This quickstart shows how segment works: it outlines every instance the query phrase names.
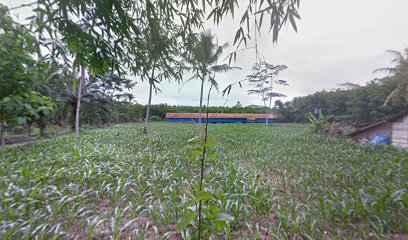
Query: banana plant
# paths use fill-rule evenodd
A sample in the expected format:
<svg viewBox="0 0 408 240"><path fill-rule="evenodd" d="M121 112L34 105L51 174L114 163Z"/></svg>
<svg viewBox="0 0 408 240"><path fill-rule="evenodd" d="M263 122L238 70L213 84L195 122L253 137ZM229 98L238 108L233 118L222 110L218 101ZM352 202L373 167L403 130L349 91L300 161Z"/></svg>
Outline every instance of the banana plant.
<svg viewBox="0 0 408 240"><path fill-rule="evenodd" d="M329 124L328 121L334 117L331 115L324 116L321 110L319 110L319 112L316 117L313 113L309 113L308 117L309 121L309 126L313 133L322 134L324 130L328 128Z"/></svg>

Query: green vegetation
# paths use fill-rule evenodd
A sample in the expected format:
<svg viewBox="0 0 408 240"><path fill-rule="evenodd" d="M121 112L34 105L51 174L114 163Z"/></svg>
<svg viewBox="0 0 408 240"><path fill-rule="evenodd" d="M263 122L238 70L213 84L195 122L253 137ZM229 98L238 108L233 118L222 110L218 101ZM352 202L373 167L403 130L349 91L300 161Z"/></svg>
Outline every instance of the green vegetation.
<svg viewBox="0 0 408 240"><path fill-rule="evenodd" d="M271 113L272 101L273 97L285 97L285 95L281 93L276 92L274 85L278 84L279 85L288 85L286 81L282 80L277 80L275 79L280 72L288 68L286 65L277 65L275 66L264 61L254 64L252 68L252 73L245 78L253 88L253 89L248 90L248 94L256 94L260 96L264 104L265 109L270 110L265 113ZM266 119L266 124L268 124L268 119Z"/></svg>
<svg viewBox="0 0 408 240"><path fill-rule="evenodd" d="M142 133L143 125L121 125L110 128L90 130L78 138L71 135L62 136L45 143L1 151L0 184L1 211L0 226L2 239L55 239L76 237L92 239L163 238L172 236L192 239L197 230L196 211L197 202L203 199L204 231L206 239L211 234L222 239L243 237L256 238L322 238L373 239L408 231L408 178L407 153L387 146L362 146L318 135L311 135L307 126L274 124L268 127L262 124L222 124L209 126L209 133L211 149L206 160L203 185L205 192L200 194L198 187L200 180L200 159L195 147L187 143L196 133L196 124L152 123L148 136Z"/></svg>
<svg viewBox="0 0 408 240"><path fill-rule="evenodd" d="M7 8L0 4L0 87L0 137L1 145L4 146L5 142L4 136L7 128L12 125L24 124L28 121L34 120L35 117L40 117L37 113L43 111L46 107L49 111L51 107L51 102L36 92L32 92L34 89L34 80L41 78L41 73L37 69L36 62L32 59L31 55L35 52L38 47L37 42L33 35L24 26L17 23L7 14Z"/></svg>
<svg viewBox="0 0 408 240"><path fill-rule="evenodd" d="M109 122L120 123L137 121L139 119L143 118L146 110L146 106L139 104L135 103L123 102L115 102L109 107L110 115ZM154 105L151 105L150 110L152 118L155 116L161 120L165 120L165 115L167 112L194 113L199 111L199 106L174 106L166 104L158 104ZM261 106L254 105L242 107L237 105L233 107L211 106L207 107L210 113L260 113L258 114L264 113L268 110ZM92 119L88 118L84 118L84 122L88 123ZM96 115L95 118L99 118Z"/></svg>
<svg viewBox="0 0 408 240"><path fill-rule="evenodd" d="M365 147L312 134L304 125L280 125L266 126L251 124L212 125L197 137L195 124L153 123L147 135L148 120L162 120L165 112L201 112L204 82L208 80L216 87L215 72L230 70L232 61L254 35L258 59L257 39L264 18L275 43L283 26L289 23L296 32L300 0L249 1L213 0L198 1L182 0L119 0L105 1L83 0L39 0L20 7L35 6L25 25L14 22L7 8L0 4L0 144L5 145L6 130L27 128L29 137L31 125L37 125L42 135L47 135L46 127L51 121L66 128L67 121L75 127L75 136L67 135L34 145L2 150L0 170L0 239L161 239L172 238L193 239L278 238L380 238L407 231L408 179L406 153L387 146ZM291 103L279 105L279 110L286 119L302 121L302 111L310 112L318 109L347 118L370 115L383 102L395 104L381 107L396 109L398 101L406 103L406 55L400 54L389 78L380 83L374 82L374 89L358 87L331 101L313 101L296 99ZM153 90L158 91L162 80L171 80L179 84L186 69L181 60L187 62L201 83L200 107L151 106ZM261 94L266 107L209 108L210 89L207 102L207 112L231 112L242 113L271 111L272 97L281 96L273 91L273 84L285 84L282 80L271 81L285 65L259 65L247 79L256 89L249 92ZM214 37L208 33L198 34L209 19L218 24L228 16L234 16L239 5L242 13L233 42L235 50L228 55L229 64L218 64L223 48L213 43ZM146 107L132 102L130 91L136 83L123 77L130 73L149 83L149 99ZM144 116L145 125L130 125L84 131L80 136L80 123L101 126L114 122L142 121ZM328 120L321 115L311 125L318 131ZM229 94L233 84L224 89L223 94ZM372 106L368 115L366 105Z"/></svg>
<svg viewBox="0 0 408 240"><path fill-rule="evenodd" d="M386 101L385 99L384 106L393 103L399 103L403 102L408 103L408 47L403 52L399 52L394 50L387 51L391 53L396 57L392 61L392 63L395 63L395 66L386 68L380 68L375 71L384 71L389 73L391 78L398 83L397 87L388 95Z"/></svg>
<svg viewBox="0 0 408 240"><path fill-rule="evenodd" d="M375 79L364 86L346 83L345 85L334 90L323 90L310 95L295 98L291 101L285 103L277 102L276 105L280 112L284 117L287 122L308 122L308 113L317 110L321 110L326 115L333 115L339 121L344 123L363 122L367 122L379 120L385 116L397 113L402 109L407 107L407 103L402 101L391 105L384 105L388 95L397 87L398 81L392 78Z"/></svg>
<svg viewBox="0 0 408 240"><path fill-rule="evenodd" d="M332 90L323 90L307 96L299 97L294 98L292 101L284 103L276 101L275 106L287 122L307 122L309 112L314 112L317 110L322 110L324 114L328 114L332 115L338 120L346 123L361 122L367 122L380 120L386 116L397 113L402 109L408 108L408 47L404 52L390 51L395 57L392 61L394 66L390 67L377 69L375 72L388 72L389 76L379 79L375 79L363 86L348 82L339 84L339 88Z"/></svg>
<svg viewBox="0 0 408 240"><path fill-rule="evenodd" d="M113 90L123 96L127 95L129 103L133 97L128 93L123 93L123 88L131 88L136 84L122 77L132 74L149 83L149 97L144 117L145 125L144 132L147 133L152 95L154 91L161 91L159 85L164 80L174 80L179 85L183 74L182 59L195 59L189 62L192 68L200 69L202 77L209 76L211 81L214 77L199 65L206 61L205 65L213 65L220 56L221 50L206 46L197 52L200 41L196 33L202 30L206 20L212 20L218 25L226 16L233 16L238 7L245 8L234 39L235 52L231 53L229 59L235 59L241 43L247 44L247 40L256 32L260 33L263 16L269 16L268 21L273 43L277 41L280 29L288 23L296 30L296 21L300 19L298 12L300 0L280 0L265 2L250 1L243 4L229 0L215 1L210 0L199 2L187 0L175 1L139 1L119 0L96 2L92 0L83 0L67 2L60 0L40 0L12 8L12 10L35 6L24 25L15 22L6 6L0 4L0 81L2 88L0 92L0 131L1 145L5 145L6 128L13 124L22 126L28 121L37 120L44 134L49 120L54 120L65 126L68 118L74 124L76 136L80 137L80 132L81 106L88 105L86 116L91 124L98 125L108 123L111 111L109 106L113 101L112 93L107 95L105 90ZM47 107L47 114L39 119L26 119L22 106L36 101L28 99L26 95L34 90L40 99L44 95L51 98ZM249 24L255 15L260 17L257 30L250 29ZM229 68L228 64L218 65L218 72ZM58 105L55 111L51 111L51 105ZM204 68L215 72L217 68ZM198 54L205 58L197 59Z"/></svg>
<svg viewBox="0 0 408 240"><path fill-rule="evenodd" d="M329 128L329 120L333 118L334 117L330 115L328 116L324 116L320 110L319 112L316 116L312 113L309 113L309 117L308 115L309 121L309 126L313 133L322 134L324 130Z"/></svg>
<svg viewBox="0 0 408 240"><path fill-rule="evenodd" d="M6 132L20 133L27 127L29 138L31 126L39 126L41 135L47 135L46 126L52 122L65 128L68 121L75 127L75 135L65 135L46 142L1 151L0 180L0 239L153 239L180 238L184 239L287 238L378 238L408 231L407 219L408 187L406 153L388 146L360 146L313 134L303 125L267 125L245 124L213 125L195 138L197 124L154 123L147 132L149 120L163 120L165 112L201 112L204 81L209 80L216 87L215 72L231 69L229 65L239 51L252 48L246 44L254 35L256 55L258 59L257 39L264 18L275 44L280 30L288 23L296 30L300 0L249 1L213 0L198 1L182 0L119 0L105 1L83 0L39 0L19 7L36 6L24 25L14 22L7 8L0 4L0 144L5 145ZM406 54L400 54L390 77L372 83L368 86L326 93L296 99L289 103L278 103L280 113L289 121L302 121L307 113L319 109L349 120L377 116L406 104ZM186 61L196 77L202 81L199 107L151 105L153 90L158 91L162 80L170 80L179 85L186 67L182 61ZM286 84L281 80L271 81L285 65L259 65L246 78L258 89L249 91L262 95L266 107L244 107L238 102L234 108L209 107L211 87L206 108L208 112L250 113L271 112L272 97L281 96L273 91L274 84ZM234 16L239 4L242 11L233 43L235 50L228 55L229 63L217 65L223 48L215 45L211 34L198 34L209 19L218 24L228 16ZM130 92L137 82L124 78L130 73L149 83L149 99L146 107L132 102L134 97ZM80 131L80 123L101 126L114 122L142 121L144 116L145 125L130 125ZM312 126L318 130L328 121L321 113ZM231 93L232 84L222 91L223 95ZM394 106L383 106L383 101Z"/></svg>

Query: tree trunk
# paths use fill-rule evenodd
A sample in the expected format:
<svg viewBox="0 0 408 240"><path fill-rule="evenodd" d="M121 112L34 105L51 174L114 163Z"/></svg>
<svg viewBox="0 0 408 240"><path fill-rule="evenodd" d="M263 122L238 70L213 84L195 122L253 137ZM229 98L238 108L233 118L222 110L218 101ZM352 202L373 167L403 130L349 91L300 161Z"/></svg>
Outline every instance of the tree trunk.
<svg viewBox="0 0 408 240"><path fill-rule="evenodd" d="M271 108L272 100L272 96L269 100L268 114L272 114ZM268 116L266 119L266 123L268 124Z"/></svg>
<svg viewBox="0 0 408 240"><path fill-rule="evenodd" d="M47 124L45 120L43 121L45 122L41 121L39 123L40 131L40 135L43 136L47 135L48 133L47 128Z"/></svg>
<svg viewBox="0 0 408 240"><path fill-rule="evenodd" d="M202 136L202 106L203 96L204 84L205 78L205 74L203 74L203 76L201 86L200 98L199 113L198 121L199 127L199 137L201 140Z"/></svg>
<svg viewBox="0 0 408 240"><path fill-rule="evenodd" d="M268 108L265 101L264 100L265 112L265 122L267 127L268 123L268 119L267 115L269 111L267 108Z"/></svg>
<svg viewBox="0 0 408 240"><path fill-rule="evenodd" d="M266 127L268 124L268 115L266 115Z"/></svg>
<svg viewBox="0 0 408 240"><path fill-rule="evenodd" d="M85 70L83 66L81 66L81 75L79 79L78 93L77 96L76 114L75 119L75 133L78 138L80 135L79 121L80 115L80 109L82 94L82 86L84 81L85 75Z"/></svg>
<svg viewBox="0 0 408 240"><path fill-rule="evenodd" d="M147 129L149 121L150 108L152 96L153 85L152 83L148 84L150 85L149 92L149 98L147 107L146 112L145 122L144 126L143 133L147 133Z"/></svg>
<svg viewBox="0 0 408 240"><path fill-rule="evenodd" d="M265 93L262 93L262 96L264 104L265 110L265 114L269 114L268 113L268 111L266 102L265 97ZM265 115L265 123L267 127L268 124L268 120L267 115ZM262 84L262 89L263 87L263 82Z"/></svg>
<svg viewBox="0 0 408 240"><path fill-rule="evenodd" d="M155 61L153 64L152 72L149 81L149 98L147 107L146 112L145 122L144 126L143 133L147 133L148 130L147 129L149 121L150 109L152 95L154 74L155 68Z"/></svg>
<svg viewBox="0 0 408 240"><path fill-rule="evenodd" d="M4 139L5 127L4 121L2 118L0 121L0 132L1 146L4 147L5 147L5 137Z"/></svg>
<svg viewBox="0 0 408 240"><path fill-rule="evenodd" d="M31 135L31 123L26 123L26 128L28 137L32 136Z"/></svg>

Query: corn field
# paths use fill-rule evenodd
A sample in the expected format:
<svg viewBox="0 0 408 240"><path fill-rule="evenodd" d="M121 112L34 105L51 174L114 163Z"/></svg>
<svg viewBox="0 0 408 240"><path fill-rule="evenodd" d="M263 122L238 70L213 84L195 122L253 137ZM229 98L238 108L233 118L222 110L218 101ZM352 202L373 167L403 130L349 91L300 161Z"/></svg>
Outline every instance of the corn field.
<svg viewBox="0 0 408 240"><path fill-rule="evenodd" d="M387 146L363 146L332 138L312 134L306 125L278 124L267 126L263 124L215 124L209 126L209 134L216 142L205 166L204 181L205 190L212 194L206 201L209 206L232 217L222 228L210 222L204 222L205 239L391 239L398 235L408 237L408 152ZM142 133L142 125L119 125L104 129L90 130L78 138L72 135L62 136L47 142L0 151L0 239L194 239L198 221L179 223L187 211L196 212L197 205L193 198L197 191L200 169L200 164L187 142L197 133L197 126L192 124L153 123L148 135ZM180 224L188 227L179 228Z"/></svg>

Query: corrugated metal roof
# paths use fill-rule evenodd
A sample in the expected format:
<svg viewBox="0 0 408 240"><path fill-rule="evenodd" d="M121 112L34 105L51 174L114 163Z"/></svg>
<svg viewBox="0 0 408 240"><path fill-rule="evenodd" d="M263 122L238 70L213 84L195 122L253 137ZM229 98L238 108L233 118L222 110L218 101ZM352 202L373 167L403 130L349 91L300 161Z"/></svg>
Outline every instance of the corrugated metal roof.
<svg viewBox="0 0 408 240"><path fill-rule="evenodd" d="M220 113L209 113L208 116L210 118L216 118L220 119L231 118L244 118L249 120L253 120L263 118L274 119L279 118L279 115L275 114L240 114ZM197 113L166 113L166 117L167 119L172 118L198 118L199 114ZM202 113L202 118L206 118L207 114L206 113Z"/></svg>
<svg viewBox="0 0 408 240"><path fill-rule="evenodd" d="M407 115L408 113L408 109L406 109L398 113L385 118L385 120L366 125L368 126L359 128L356 130L348 134L348 136L352 136L356 134L360 133L378 126L388 122L392 122L398 119Z"/></svg>
<svg viewBox="0 0 408 240"><path fill-rule="evenodd" d="M385 121L380 121L382 122L377 122L366 126L358 129L348 134L348 136L352 136L359 133L363 132L369 129L371 129L375 127L383 124L387 122Z"/></svg>

